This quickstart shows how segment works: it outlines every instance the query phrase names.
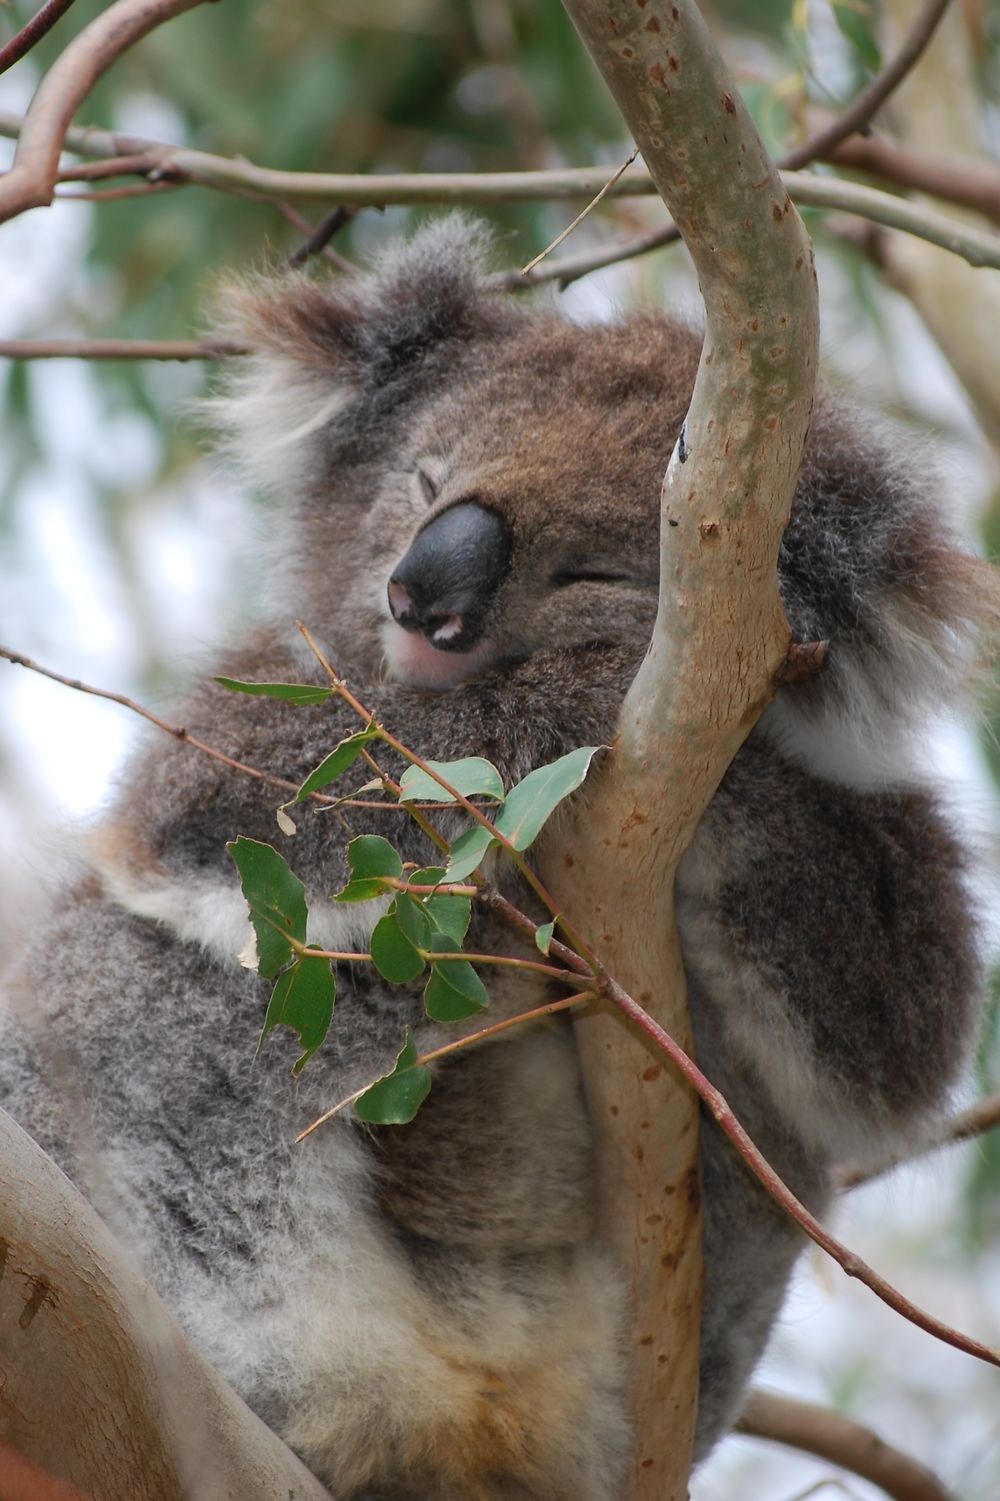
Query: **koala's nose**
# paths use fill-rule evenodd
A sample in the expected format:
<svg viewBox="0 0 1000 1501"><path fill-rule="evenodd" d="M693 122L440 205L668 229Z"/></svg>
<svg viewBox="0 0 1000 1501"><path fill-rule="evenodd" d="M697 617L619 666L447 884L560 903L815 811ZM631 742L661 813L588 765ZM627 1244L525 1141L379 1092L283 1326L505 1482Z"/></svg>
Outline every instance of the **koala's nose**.
<svg viewBox="0 0 1000 1501"><path fill-rule="evenodd" d="M511 535L505 522L494 512L474 502L461 503L440 514L421 531L395 569L388 584L388 603L394 619L406 629L421 632L435 647L443 650L462 651L471 647L482 633L486 612L507 567L511 552Z"/></svg>

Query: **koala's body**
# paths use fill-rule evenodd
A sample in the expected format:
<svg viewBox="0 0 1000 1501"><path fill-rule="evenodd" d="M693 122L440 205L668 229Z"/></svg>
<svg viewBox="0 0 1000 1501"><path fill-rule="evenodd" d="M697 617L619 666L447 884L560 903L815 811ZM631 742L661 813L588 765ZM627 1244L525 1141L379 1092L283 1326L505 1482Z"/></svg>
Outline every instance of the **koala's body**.
<svg viewBox="0 0 1000 1501"><path fill-rule="evenodd" d="M297 1147L294 1136L322 1111L390 1068L408 1022L421 1050L442 1041L413 992L345 966L330 1039L295 1082L277 1032L250 1069L267 989L238 962L250 930L225 843L240 834L278 844L309 891L316 943L353 950L367 943L372 911L325 900L344 880L346 842L358 832L381 832L420 864L429 858L424 835L397 812L304 813L294 840L278 834L269 789L165 737L151 741L126 773L109 826L15 987L2 1044L3 1101L124 1235L204 1353L325 1480L337 1501L606 1501L617 1494L629 1440L623 1409L620 1279L599 1248L594 1221L591 1138L569 1027L550 1021L443 1065L414 1124L372 1132L341 1116ZM236 453L276 499L288 560L270 622L220 655L216 670L231 677L290 681L316 672L293 623L304 618L361 700L414 751L440 758L484 754L512 781L579 744L606 743L649 638L657 600L659 484L695 378L698 339L655 313L585 330L523 309L488 286L480 232L452 219L387 257L371 276L325 284L287 277L237 294L238 336L253 348L219 407ZM912 722L955 691L967 640L993 607L978 564L954 548L929 497L873 437L821 402L779 568L794 639L829 641L827 665L811 682L781 689L721 784L679 872L678 909L699 1058L767 1156L807 1205L824 1210L838 1161L883 1155L926 1125L960 1074L974 1029L981 974L962 845L909 757ZM702 1130L706 1277L698 1454L732 1423L802 1241L709 1121ZM209 683L184 708L189 731L250 765L297 780L357 723L344 705L303 708L235 695ZM541 980L492 982L493 1017L547 999ZM512 934L477 915L473 947L517 951Z"/></svg>

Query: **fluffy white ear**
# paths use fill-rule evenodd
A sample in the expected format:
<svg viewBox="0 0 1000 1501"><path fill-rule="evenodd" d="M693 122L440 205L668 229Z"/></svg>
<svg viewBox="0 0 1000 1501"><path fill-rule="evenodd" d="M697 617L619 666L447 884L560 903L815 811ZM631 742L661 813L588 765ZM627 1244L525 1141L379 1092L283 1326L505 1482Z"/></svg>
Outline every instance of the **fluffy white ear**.
<svg viewBox="0 0 1000 1501"><path fill-rule="evenodd" d="M485 227L460 215L450 215L423 228L413 239L383 252L370 272L316 280L305 272L253 277L225 288L217 300L216 334L250 352L233 359L218 394L204 404L225 450L254 486L283 495L300 488L310 465L313 438L339 421L349 424L344 436L384 417L391 406L411 399L443 372L456 344L511 329L520 319L507 297L490 286L486 269L492 243Z"/></svg>

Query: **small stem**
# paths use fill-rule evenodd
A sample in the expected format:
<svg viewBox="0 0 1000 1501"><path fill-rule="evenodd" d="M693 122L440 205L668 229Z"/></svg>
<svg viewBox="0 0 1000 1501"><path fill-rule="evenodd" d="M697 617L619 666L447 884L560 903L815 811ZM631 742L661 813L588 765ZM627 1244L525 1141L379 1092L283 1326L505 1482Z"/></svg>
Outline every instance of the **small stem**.
<svg viewBox="0 0 1000 1501"><path fill-rule="evenodd" d="M560 1012L574 1006L594 1000L597 996L592 992L585 992L556 1000L496 1023L421 1055L415 1060L413 1067L423 1066L475 1044L486 1041L510 1028ZM295 1139L299 1143L341 1111L358 1100L373 1085L369 1084L351 1094L320 1116Z"/></svg>

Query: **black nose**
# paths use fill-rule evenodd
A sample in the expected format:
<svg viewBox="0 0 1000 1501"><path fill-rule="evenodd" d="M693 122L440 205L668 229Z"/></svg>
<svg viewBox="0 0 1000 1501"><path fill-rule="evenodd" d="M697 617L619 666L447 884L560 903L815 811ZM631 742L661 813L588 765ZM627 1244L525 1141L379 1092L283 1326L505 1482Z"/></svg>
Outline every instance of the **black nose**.
<svg viewBox="0 0 1000 1501"><path fill-rule="evenodd" d="M420 632L438 649L460 651L470 648L481 634L489 605L505 573L511 555L511 538L506 523L494 512L472 501L456 505L439 515L420 532L392 574L387 590L390 609L395 620L409 630Z"/></svg>

